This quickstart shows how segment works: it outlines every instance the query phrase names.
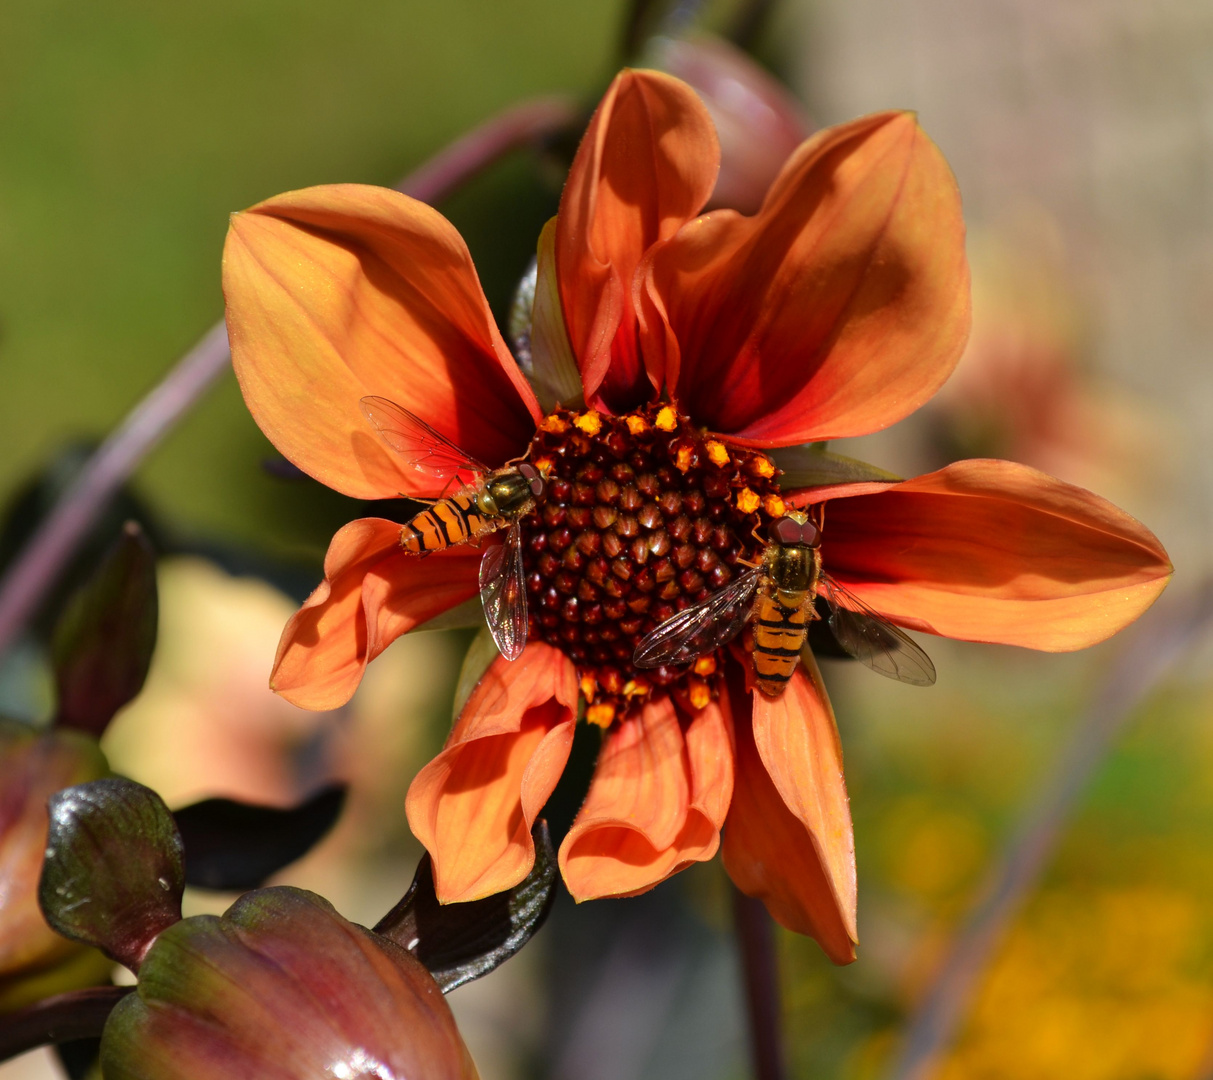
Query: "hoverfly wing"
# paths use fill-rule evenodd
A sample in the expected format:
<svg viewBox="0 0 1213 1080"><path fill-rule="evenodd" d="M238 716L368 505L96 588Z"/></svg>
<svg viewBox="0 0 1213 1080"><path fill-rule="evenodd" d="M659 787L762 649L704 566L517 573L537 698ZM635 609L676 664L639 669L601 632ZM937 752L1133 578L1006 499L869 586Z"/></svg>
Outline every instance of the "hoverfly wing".
<svg viewBox="0 0 1213 1080"><path fill-rule="evenodd" d="M750 616L753 602L762 574L759 568L749 570L721 589L673 616L640 640L634 652L633 663L638 668L654 668L667 664L679 665L692 662L700 655L727 643L743 629Z"/></svg>
<svg viewBox="0 0 1213 1080"><path fill-rule="evenodd" d="M923 649L905 633L882 617L828 575L822 574L823 590L831 613L828 621L829 627L838 644L850 655L877 673L910 685L929 686L936 682L936 671L933 663Z"/></svg>
<svg viewBox="0 0 1213 1080"><path fill-rule="evenodd" d="M415 469L438 479L449 482L473 474L484 474L490 470L410 411L383 397L367 396L360 400L361 409L386 444Z"/></svg>
<svg viewBox="0 0 1213 1080"><path fill-rule="evenodd" d="M479 571L480 598L490 632L501 655L512 661L520 656L526 644L528 633L528 610L520 526L516 523L509 529L504 543L489 547L481 561Z"/></svg>

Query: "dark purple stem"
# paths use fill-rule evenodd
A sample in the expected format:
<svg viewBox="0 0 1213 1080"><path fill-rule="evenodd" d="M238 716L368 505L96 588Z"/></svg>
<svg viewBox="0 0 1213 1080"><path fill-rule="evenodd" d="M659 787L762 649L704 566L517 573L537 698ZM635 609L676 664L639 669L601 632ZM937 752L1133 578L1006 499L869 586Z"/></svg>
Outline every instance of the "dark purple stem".
<svg viewBox="0 0 1213 1080"><path fill-rule="evenodd" d="M750 1042L755 1080L784 1080L786 1073L781 1024L781 1014L777 959L775 949L774 925L763 903L742 893L733 887L734 921L740 953L749 1024Z"/></svg>
<svg viewBox="0 0 1213 1080"><path fill-rule="evenodd" d="M508 108L454 141L412 172L396 185L396 189L421 201L433 204L441 201L487 167L511 151L530 145L540 144L546 139L570 127L577 121L579 114L575 101L562 97L544 97L524 102Z"/></svg>
<svg viewBox="0 0 1213 1080"><path fill-rule="evenodd" d="M98 515L155 445L199 399L229 365L225 324L219 321L104 441L25 545L0 581L0 653L11 645L77 549ZM563 98L547 97L512 106L460 138L420 166L395 187L423 202L437 203L475 175L507 153L569 127L578 118L575 104Z"/></svg>
<svg viewBox="0 0 1213 1080"><path fill-rule="evenodd" d="M1098 695L1078 723L1060 758L1026 809L1013 840L988 881L982 897L957 936L905 1031L901 1052L888 1075L890 1080L922 1080L931 1073L940 1055L951 1044L982 975L1013 918L1047 866L1065 824L1097 767L1106 757L1137 708L1209 629L1213 619L1213 585L1210 581L1195 593L1160 604L1140 620L1126 641Z"/></svg>
<svg viewBox="0 0 1213 1080"><path fill-rule="evenodd" d="M50 997L0 1018L0 1062L41 1046L100 1036L107 1020L115 1005L135 988L108 986L67 992Z"/></svg>
<svg viewBox="0 0 1213 1080"><path fill-rule="evenodd" d="M220 321L202 338L104 441L26 544L0 582L0 653L13 642L105 506L155 444L202 395L229 363L225 325Z"/></svg>

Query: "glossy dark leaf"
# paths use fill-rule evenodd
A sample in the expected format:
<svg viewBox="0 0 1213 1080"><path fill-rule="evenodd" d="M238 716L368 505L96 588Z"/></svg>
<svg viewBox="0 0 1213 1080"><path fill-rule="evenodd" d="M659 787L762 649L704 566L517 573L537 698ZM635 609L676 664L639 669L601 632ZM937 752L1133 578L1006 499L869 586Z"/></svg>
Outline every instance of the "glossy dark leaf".
<svg viewBox="0 0 1213 1080"><path fill-rule="evenodd" d="M0 1017L0 1061L4 1061L40 1046L99 1037L115 1004L132 991L133 987L105 986L73 991L49 997L24 1008Z"/></svg>
<svg viewBox="0 0 1213 1080"><path fill-rule="evenodd" d="M39 886L39 903L50 926L64 936L96 947L134 971L158 933L181 918L181 898L185 883L182 844L170 812L157 794L139 784L120 778L108 778L68 788L49 798L50 821L45 861Z"/></svg>
<svg viewBox="0 0 1213 1080"><path fill-rule="evenodd" d="M513 889L476 901L443 905L437 902L429 854L422 859L408 893L376 927L375 931L414 953L428 969L445 993L490 972L517 953L543 924L554 900L557 864L546 821L539 820L532 830L536 853L535 864L529 876Z"/></svg>
<svg viewBox="0 0 1213 1080"><path fill-rule="evenodd" d="M228 891L242 891L258 887L274 873L306 854L335 824L345 803L346 785L331 785L296 807L284 809L214 798L179 809L174 815L184 845L186 884L203 888Z"/></svg>
<svg viewBox="0 0 1213 1080"><path fill-rule="evenodd" d="M139 693L147 674L155 644L158 614L154 551L137 523L129 522L92 577L73 595L56 628L52 649L58 697L57 723L100 736L116 712Z"/></svg>

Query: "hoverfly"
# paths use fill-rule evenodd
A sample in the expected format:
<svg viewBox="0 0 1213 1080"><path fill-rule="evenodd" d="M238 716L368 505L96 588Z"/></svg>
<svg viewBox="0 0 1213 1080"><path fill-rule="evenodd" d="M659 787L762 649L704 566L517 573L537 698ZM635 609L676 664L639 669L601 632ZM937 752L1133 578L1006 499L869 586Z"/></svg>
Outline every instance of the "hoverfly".
<svg viewBox="0 0 1213 1080"><path fill-rule="evenodd" d="M933 685L936 675L931 659L901 630L889 623L821 569L821 520L793 510L773 523L773 542L767 545L760 564L752 567L723 588L665 621L638 643L632 660L637 668L685 664L731 640L750 622L754 633L753 660L758 688L769 697L780 697L795 668L806 639L809 621L818 617L814 602L820 593L829 607L828 627L843 650L878 673L914 685Z"/></svg>
<svg viewBox="0 0 1213 1080"><path fill-rule="evenodd" d="M505 541L486 550L479 569L480 596L487 623L498 651L510 661L519 657L527 641L528 619L520 521L545 491L545 480L537 468L524 462L494 470L479 462L410 411L380 396L362 397L360 408L385 442L413 468L447 484L458 483L464 490L437 500L401 527L400 544L406 551L421 555L459 544L474 543L487 534L508 527Z"/></svg>

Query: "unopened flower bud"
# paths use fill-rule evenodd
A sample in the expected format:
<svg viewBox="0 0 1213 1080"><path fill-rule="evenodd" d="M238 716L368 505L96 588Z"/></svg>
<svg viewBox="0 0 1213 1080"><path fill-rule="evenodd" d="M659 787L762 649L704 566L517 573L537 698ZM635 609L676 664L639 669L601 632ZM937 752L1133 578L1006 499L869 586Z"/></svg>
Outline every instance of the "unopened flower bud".
<svg viewBox="0 0 1213 1080"><path fill-rule="evenodd" d="M102 1069L107 1080L228 1080L235 1075L366 1080L477 1080L477 1073L437 982L413 955L389 939L343 919L323 898L297 888L275 887L246 894L221 917L198 915L161 931L140 966L138 989L116 1007L106 1026L102 1044Z"/></svg>

